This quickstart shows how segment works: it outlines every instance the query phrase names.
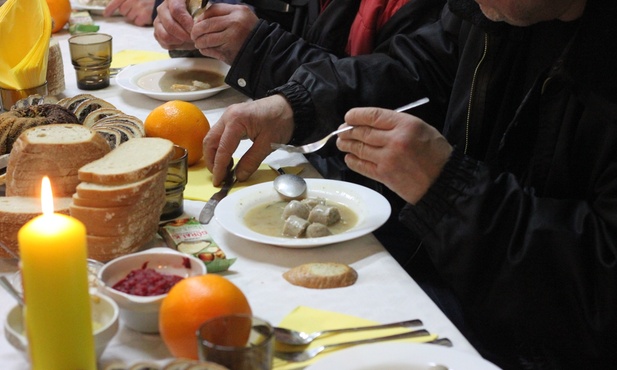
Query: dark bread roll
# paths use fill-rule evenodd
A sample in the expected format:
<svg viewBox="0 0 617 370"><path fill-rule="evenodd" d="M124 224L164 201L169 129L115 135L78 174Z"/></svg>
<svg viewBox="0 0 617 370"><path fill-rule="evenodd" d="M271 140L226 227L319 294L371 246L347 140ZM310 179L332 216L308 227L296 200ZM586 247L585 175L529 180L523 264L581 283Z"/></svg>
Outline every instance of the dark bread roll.
<svg viewBox="0 0 617 370"><path fill-rule="evenodd" d="M79 122L74 113L67 109L57 104L42 104L40 105L33 105L22 108L16 108L0 114L0 154L5 154L10 152L14 143L21 134L26 129L38 126L59 123L65 123L78 124Z"/></svg>

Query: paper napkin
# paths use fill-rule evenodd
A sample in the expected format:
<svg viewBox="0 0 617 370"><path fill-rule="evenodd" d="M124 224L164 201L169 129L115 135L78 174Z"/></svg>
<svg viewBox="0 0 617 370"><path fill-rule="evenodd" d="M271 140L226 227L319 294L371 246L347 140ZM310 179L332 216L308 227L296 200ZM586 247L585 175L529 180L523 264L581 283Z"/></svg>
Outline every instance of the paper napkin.
<svg viewBox="0 0 617 370"><path fill-rule="evenodd" d="M131 65L160 60L170 59L168 52L147 51L141 50L123 50L113 54L111 68L122 68Z"/></svg>
<svg viewBox="0 0 617 370"><path fill-rule="evenodd" d="M339 313L311 308L303 306L299 306L281 321L278 326L305 332L311 332L330 329L364 326L380 324L377 322ZM365 331L350 333L333 334L317 338L307 347L284 345L276 342L275 349L281 351L292 351L303 350L323 345L398 334L418 329L414 328L391 328L381 330ZM318 355L314 359L300 363L290 363L274 357L273 368L278 370L303 368L337 350L344 349L344 347L339 348L334 348ZM422 343L431 341L437 338L437 335L433 334L427 336L396 340L390 342L413 342Z"/></svg>
<svg viewBox="0 0 617 370"><path fill-rule="evenodd" d="M30 89L44 84L46 79L49 44L51 36L51 16L45 0L8 0L0 9L0 88L16 90Z"/></svg>
<svg viewBox="0 0 617 370"><path fill-rule="evenodd" d="M216 187L212 185L212 175L206 167L203 159L196 164L188 168L188 182L185 188L183 195L185 199L204 201L208 201L214 193L220 190L220 187ZM272 169L266 164L262 163L258 169L247 181L241 182L236 182L230 191L230 193L249 186L265 182L273 181L276 177L278 173ZM287 173L298 174L303 170L301 166L283 167Z"/></svg>

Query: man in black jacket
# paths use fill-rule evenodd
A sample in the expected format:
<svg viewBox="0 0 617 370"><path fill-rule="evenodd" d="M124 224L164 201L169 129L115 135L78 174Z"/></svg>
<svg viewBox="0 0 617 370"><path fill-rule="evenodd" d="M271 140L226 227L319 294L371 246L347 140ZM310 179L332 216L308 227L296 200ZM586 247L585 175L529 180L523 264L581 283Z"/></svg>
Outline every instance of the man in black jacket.
<svg viewBox="0 0 617 370"><path fill-rule="evenodd" d="M237 178L244 181L270 151L269 142L310 142L335 128L344 120L357 128L341 135L337 143L351 169L385 184L408 202L399 219L421 240L423 248L460 305L461 329L485 356L504 368L607 368L614 365L617 336L617 114L616 31L617 3L597 0L450 0L437 23L427 25L411 35L394 37L386 53L310 63L300 68L285 85L273 90L270 97L230 107L206 137L203 150L215 183L220 182L230 157L241 138L248 137L255 143L237 165ZM428 106L409 115L374 108L349 109L361 106L395 107L424 96L431 98Z"/></svg>
<svg viewBox="0 0 617 370"><path fill-rule="evenodd" d="M376 52L385 48L394 35L411 33L421 25L436 21L445 0L332 0L320 11L318 0L308 0L306 26L300 37L279 25L275 19L259 19L253 11L244 5L216 3L208 7L206 11L195 19L188 14L184 0L166 0L158 8L158 15L154 22L154 37L167 50L198 50L204 56L216 58L232 66L224 82L253 99L266 96L267 91L285 83L302 64L326 59L344 57L355 54L347 48L350 41L360 38L370 38L371 48L363 49L364 53ZM364 16L363 21L374 21L378 24L372 33L356 36L349 33L358 15ZM382 3L379 14L363 14L363 3Z"/></svg>

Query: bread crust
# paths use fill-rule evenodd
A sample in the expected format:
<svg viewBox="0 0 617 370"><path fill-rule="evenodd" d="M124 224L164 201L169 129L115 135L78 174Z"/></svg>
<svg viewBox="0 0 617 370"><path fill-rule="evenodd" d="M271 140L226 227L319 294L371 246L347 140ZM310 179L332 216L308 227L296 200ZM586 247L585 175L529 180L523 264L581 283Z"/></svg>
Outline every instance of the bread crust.
<svg viewBox="0 0 617 370"><path fill-rule="evenodd" d="M124 184L141 180L167 168L169 161L173 155L173 143L165 139L150 137L136 138L123 143L103 158L89 163L79 169L79 179L82 181L109 185L120 184ZM127 158L135 159L127 162Z"/></svg>
<svg viewBox="0 0 617 370"><path fill-rule="evenodd" d="M294 285L300 286L313 289L327 289L344 287L352 285L357 281L358 275L356 271L351 267L345 264L332 262L317 262L313 263L309 263L297 266L285 272L283 276L287 281Z"/></svg>
<svg viewBox="0 0 617 370"><path fill-rule="evenodd" d="M69 110L57 104L41 104L39 105L33 105L23 108L12 109L8 112L0 113L0 154L5 154L11 152L13 144L24 131L33 127L59 123L79 123L77 117Z"/></svg>
<svg viewBox="0 0 617 370"><path fill-rule="evenodd" d="M35 127L25 131L15 143L8 164L6 174L6 196L39 196L41 180L44 176L49 176L55 196L72 196L79 182L78 175L78 169L84 165L100 158L109 153L111 149L105 139L92 130L81 125L75 124L54 124L50 125Z"/></svg>
<svg viewBox="0 0 617 370"><path fill-rule="evenodd" d="M42 213L41 208L41 202L40 198L14 196L16 197L0 197L0 241L14 253L19 255L19 250L17 238L18 231L29 221ZM54 197L54 212L68 215L71 198L65 197ZM10 258L10 255L0 247L0 258Z"/></svg>
<svg viewBox="0 0 617 370"><path fill-rule="evenodd" d="M143 180L133 183L118 185L105 185L82 182L76 187L76 192L73 196L73 203L80 206L97 207L110 207L134 204L139 201L150 192L164 187L166 176L166 171L160 171L155 174Z"/></svg>

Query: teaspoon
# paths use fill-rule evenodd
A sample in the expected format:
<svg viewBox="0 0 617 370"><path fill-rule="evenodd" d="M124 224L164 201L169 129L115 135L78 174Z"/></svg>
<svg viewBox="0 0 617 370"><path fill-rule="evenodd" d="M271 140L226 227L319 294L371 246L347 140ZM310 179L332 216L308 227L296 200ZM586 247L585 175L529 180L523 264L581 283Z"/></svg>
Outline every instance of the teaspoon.
<svg viewBox="0 0 617 370"><path fill-rule="evenodd" d="M283 169L279 167L280 168L275 169L281 174L276 177L273 183L275 190L280 194L289 199L293 199L297 198L301 196L306 192L307 186L306 181L301 177L297 175L293 174L289 174L285 173Z"/></svg>
<svg viewBox="0 0 617 370"><path fill-rule="evenodd" d="M423 325L422 321L417 319L413 319L400 322L348 328L325 330L308 333L279 327L275 327L274 330L276 340L282 343L290 345L307 345L317 338L323 335L354 332L376 330L400 327L418 327Z"/></svg>
<svg viewBox="0 0 617 370"><path fill-rule="evenodd" d="M24 302L23 298L21 295L8 280L5 276L0 276L0 285L12 296L16 299L19 305L23 307L25 303Z"/></svg>

